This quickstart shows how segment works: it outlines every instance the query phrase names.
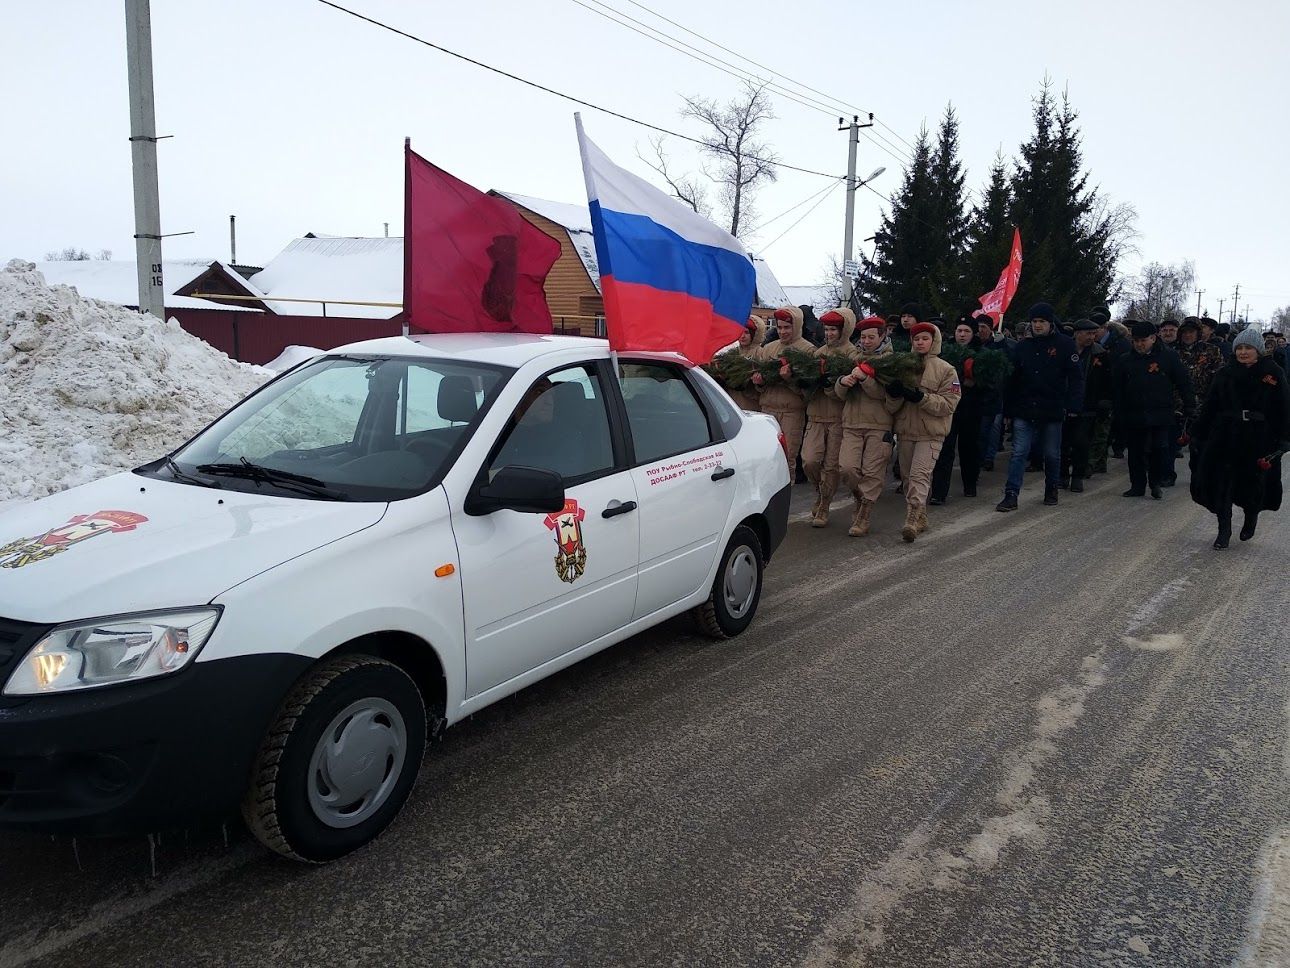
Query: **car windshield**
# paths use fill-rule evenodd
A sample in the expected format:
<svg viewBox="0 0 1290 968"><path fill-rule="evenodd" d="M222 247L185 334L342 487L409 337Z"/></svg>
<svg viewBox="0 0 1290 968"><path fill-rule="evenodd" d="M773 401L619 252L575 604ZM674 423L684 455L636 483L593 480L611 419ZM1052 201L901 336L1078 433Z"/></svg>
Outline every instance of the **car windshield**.
<svg viewBox="0 0 1290 968"><path fill-rule="evenodd" d="M171 456L140 469L140 473L201 485L324 500L390 501L421 493L439 482L512 372L507 368L442 359L335 357L323 357L282 377L250 397Z"/></svg>

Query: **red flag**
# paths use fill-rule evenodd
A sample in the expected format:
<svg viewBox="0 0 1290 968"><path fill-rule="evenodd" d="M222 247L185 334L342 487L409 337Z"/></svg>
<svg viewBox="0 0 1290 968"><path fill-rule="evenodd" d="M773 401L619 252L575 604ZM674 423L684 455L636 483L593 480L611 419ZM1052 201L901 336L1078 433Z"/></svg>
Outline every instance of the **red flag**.
<svg viewBox="0 0 1290 968"><path fill-rule="evenodd" d="M1019 284L1022 266L1022 249L1019 229L1015 227L1009 263L1001 273L996 288L978 298L982 308L975 315L988 315L993 319L995 330L1001 326L1003 315L1013 299Z"/></svg>
<svg viewBox="0 0 1290 968"><path fill-rule="evenodd" d="M548 273L561 252L561 244L526 220L513 205L483 193L423 159L405 142L404 318L409 328L428 333L501 332L552 333L553 323L543 288Z"/></svg>

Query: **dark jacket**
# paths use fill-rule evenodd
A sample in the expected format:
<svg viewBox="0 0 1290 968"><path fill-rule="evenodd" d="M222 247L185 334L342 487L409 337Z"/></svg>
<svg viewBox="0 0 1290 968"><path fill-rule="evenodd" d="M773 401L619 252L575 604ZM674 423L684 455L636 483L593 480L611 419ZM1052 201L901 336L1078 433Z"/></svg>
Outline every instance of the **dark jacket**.
<svg viewBox="0 0 1290 968"><path fill-rule="evenodd" d="M1176 392L1181 399L1184 416L1189 416L1195 412L1196 403L1188 373L1177 354L1156 342L1149 353L1143 354L1133 351L1115 361L1112 373L1113 403L1116 419L1125 427L1136 428L1170 426L1174 421Z"/></svg>
<svg viewBox="0 0 1290 968"><path fill-rule="evenodd" d="M898 323L889 336L889 338L893 352L912 352L912 339L908 330L904 329L903 325Z"/></svg>
<svg viewBox="0 0 1290 968"><path fill-rule="evenodd" d="M1281 458L1274 459L1271 471L1258 468L1258 459L1290 448L1290 387L1285 372L1265 356L1249 368L1233 360L1216 374L1200 414L1192 427L1199 453L1191 484L1192 499L1216 513L1230 488L1232 502L1248 511L1278 510L1282 501Z"/></svg>
<svg viewBox="0 0 1290 968"><path fill-rule="evenodd" d="M1212 343L1198 340L1190 345L1180 345L1178 352L1183 364L1188 370L1193 390L1199 405L1203 404L1214 376L1225 364L1221 351Z"/></svg>
<svg viewBox="0 0 1290 968"><path fill-rule="evenodd" d="M1231 344L1226 340L1216 335L1206 342L1212 345L1216 346L1219 350L1225 361L1231 359L1233 350Z"/></svg>
<svg viewBox="0 0 1290 968"><path fill-rule="evenodd" d="M1102 346L1095 342L1080 353L1080 362L1085 382L1083 404L1081 412L1086 415L1096 415L1110 412L1112 406L1113 394L1111 378L1113 363L1112 355Z"/></svg>
<svg viewBox="0 0 1290 968"><path fill-rule="evenodd" d="M1079 356L1073 339L1054 331L1043 337L1032 337L1018 342L1011 350L1014 371L1004 391L1003 411L1006 416L1039 422L1063 421L1067 413L1079 411L1083 402L1084 382Z"/></svg>

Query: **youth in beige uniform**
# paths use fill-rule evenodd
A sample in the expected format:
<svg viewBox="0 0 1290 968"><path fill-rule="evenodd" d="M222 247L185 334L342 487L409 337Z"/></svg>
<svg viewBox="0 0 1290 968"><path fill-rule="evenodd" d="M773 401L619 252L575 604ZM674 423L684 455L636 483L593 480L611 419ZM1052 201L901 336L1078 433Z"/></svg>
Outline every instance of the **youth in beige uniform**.
<svg viewBox="0 0 1290 968"><path fill-rule="evenodd" d="M830 504L839 483L839 457L842 440L842 413L845 404L832 393L816 392L808 402L806 411L807 423L802 452L805 474L817 490L817 499L812 511L812 527L822 528L827 524ZM814 353L822 362L835 354L853 360L858 352L850 341L856 323L854 313L848 308L843 307L824 313L820 318L827 342Z"/></svg>
<svg viewBox="0 0 1290 968"><path fill-rule="evenodd" d="M849 374L839 379L829 391L842 403L842 442L839 456L842 483L854 496L855 508L848 534L856 538L868 534L873 505L883 492L886 473L894 449L890 439L895 412L902 406L903 399L889 396L874 376L861 366L891 352L882 317L872 316L860 322L860 347L856 356L857 367Z"/></svg>
<svg viewBox="0 0 1290 968"><path fill-rule="evenodd" d="M895 431L899 440L898 455L907 506L907 514L901 537L908 542L927 529L926 505L932 474L944 439L950 430L953 413L961 398L961 388L955 368L939 358L942 342L941 330L932 323L920 322L910 329L912 349L920 359L921 375L917 388L908 391L896 386L888 387L885 392L904 401L895 416Z"/></svg>
<svg viewBox="0 0 1290 968"><path fill-rule="evenodd" d="M796 463L803 441L806 413L806 399L804 391L794 383L782 368L780 373L788 382L764 386L760 394L761 411L775 417L785 437L790 481L794 480ZM765 360L778 358L789 349L811 355L817 348L803 337L804 318L800 308L790 307L777 310L775 314L781 337L760 349L759 358ZM789 327L787 338L783 335L785 326ZM761 378L754 377L754 383Z"/></svg>
<svg viewBox="0 0 1290 968"><path fill-rule="evenodd" d="M750 315L738 342L737 350L743 357L757 358L766 332L766 321L755 315ZM760 411L760 394L754 386L749 385L737 390L726 387L728 393L737 406L744 410L753 411Z"/></svg>

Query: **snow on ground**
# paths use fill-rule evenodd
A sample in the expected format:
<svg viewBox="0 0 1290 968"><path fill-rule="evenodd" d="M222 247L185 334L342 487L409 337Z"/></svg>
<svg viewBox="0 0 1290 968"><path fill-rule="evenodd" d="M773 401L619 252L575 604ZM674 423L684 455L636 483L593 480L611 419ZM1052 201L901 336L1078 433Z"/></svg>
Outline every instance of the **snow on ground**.
<svg viewBox="0 0 1290 968"><path fill-rule="evenodd" d="M32 263L14 259L0 273L0 505L42 497L151 460L175 448L273 375L271 371L238 363L178 326L107 302L83 298L72 288L48 284Z"/></svg>

